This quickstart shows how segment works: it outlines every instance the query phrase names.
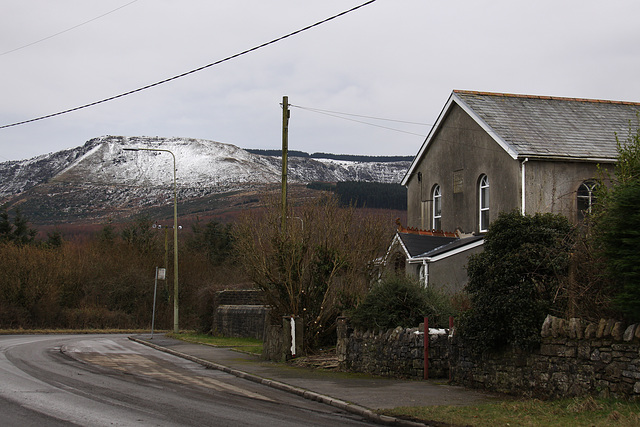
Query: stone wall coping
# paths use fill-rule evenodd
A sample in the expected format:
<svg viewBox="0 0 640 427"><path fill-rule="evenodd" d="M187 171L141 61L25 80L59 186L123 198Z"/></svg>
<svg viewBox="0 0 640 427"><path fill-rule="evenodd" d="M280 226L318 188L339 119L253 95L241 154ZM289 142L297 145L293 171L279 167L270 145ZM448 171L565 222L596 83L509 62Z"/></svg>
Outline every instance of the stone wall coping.
<svg viewBox="0 0 640 427"><path fill-rule="evenodd" d="M616 341L622 341L629 342L640 339L640 328L638 324L633 324L625 326L623 322L612 319L600 319L598 323L591 322L578 318L565 319L557 317L548 314L543 323L541 330L541 338L566 338L578 340L586 340L607 338Z"/></svg>

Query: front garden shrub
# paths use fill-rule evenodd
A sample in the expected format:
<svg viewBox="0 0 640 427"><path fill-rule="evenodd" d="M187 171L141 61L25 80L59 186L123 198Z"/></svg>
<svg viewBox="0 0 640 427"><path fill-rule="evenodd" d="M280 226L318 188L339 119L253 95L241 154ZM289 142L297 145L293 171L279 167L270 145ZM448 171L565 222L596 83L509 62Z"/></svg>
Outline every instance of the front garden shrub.
<svg viewBox="0 0 640 427"><path fill-rule="evenodd" d="M606 177L612 182L609 187L602 185L598 187L597 202L594 207L593 221L595 225L594 237L596 246L605 259L604 268L608 278L613 281L613 306L629 322L640 322L640 162L640 114L637 127L630 127L627 139L623 143L616 135L618 155L613 177Z"/></svg>
<svg viewBox="0 0 640 427"><path fill-rule="evenodd" d="M519 211L503 213L491 224L484 243L484 251L469 258L468 267L469 281L466 288L473 307L462 316L460 331L463 338L476 350L495 349L508 345L523 349L537 347L540 339L540 329L545 317L552 309L559 313L564 311L560 290L568 274L572 227L565 216L550 214L522 215Z"/></svg>
<svg viewBox="0 0 640 427"><path fill-rule="evenodd" d="M453 309L448 295L436 289L423 287L417 279L404 275L389 274L383 277L381 281L375 284L360 304L351 314L351 321L356 328L363 330L385 330L397 327L416 327L423 321L425 316L429 318L429 326L439 326L443 327L447 325L449 316L453 314Z"/></svg>

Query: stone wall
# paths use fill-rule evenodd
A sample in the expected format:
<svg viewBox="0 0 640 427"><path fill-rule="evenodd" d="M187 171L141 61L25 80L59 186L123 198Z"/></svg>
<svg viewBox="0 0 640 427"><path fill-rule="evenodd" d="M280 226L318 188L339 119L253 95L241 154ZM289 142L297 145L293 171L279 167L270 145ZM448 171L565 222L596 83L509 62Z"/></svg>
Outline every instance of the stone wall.
<svg viewBox="0 0 640 427"><path fill-rule="evenodd" d="M487 352L481 355L473 355L466 351L458 339L454 339L451 357L451 376L455 384L512 394L547 398L595 395L628 399L640 399L640 325L625 326L620 322L602 319L598 324L584 322L579 319L566 320L548 316L542 328L542 343L540 349L532 352L524 352L511 349L500 352Z"/></svg>
<svg viewBox="0 0 640 427"><path fill-rule="evenodd" d="M269 308L265 306L247 305L222 305L217 307L214 317L213 331L215 335L221 335L227 337L238 337L263 339L265 324L265 320L269 312Z"/></svg>
<svg viewBox="0 0 640 427"><path fill-rule="evenodd" d="M422 324L416 328L398 328L379 333L356 331L349 327L347 319L339 318L337 329L338 339L336 350L340 369L355 372L400 378L424 379L424 337ZM449 368L449 356L448 331L443 330L430 329L429 340L429 378L448 378Z"/></svg>
<svg viewBox="0 0 640 427"><path fill-rule="evenodd" d="M429 378L450 378L454 384L517 395L552 398L592 395L629 399L640 399L640 325L625 326L620 322L602 319L599 323L590 323L577 319L566 320L548 316L541 329L542 344L539 349L531 352L512 349L496 352L485 352L479 355L471 353L456 336L450 338L447 330L430 330ZM336 351L340 368L344 370L400 378L422 379L424 375L423 366L423 324L416 328L399 328L379 333L356 331L349 327L347 318L339 318L337 329L338 338Z"/></svg>
<svg viewBox="0 0 640 427"><path fill-rule="evenodd" d="M266 320L268 315L269 309L264 303L264 296L262 292L258 290L225 290L217 293L215 297L213 309L213 320L212 329L213 333L229 337L246 337L259 339L263 339Z"/></svg>

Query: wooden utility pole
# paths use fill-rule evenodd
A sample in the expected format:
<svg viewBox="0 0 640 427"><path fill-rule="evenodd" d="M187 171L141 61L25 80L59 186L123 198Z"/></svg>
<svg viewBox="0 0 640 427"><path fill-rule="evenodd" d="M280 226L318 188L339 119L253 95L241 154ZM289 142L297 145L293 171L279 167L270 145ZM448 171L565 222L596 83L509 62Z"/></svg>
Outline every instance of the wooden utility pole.
<svg viewBox="0 0 640 427"><path fill-rule="evenodd" d="M288 148L288 123L290 115L288 100L288 96L283 96L282 107L283 111L282 134L282 194L281 198L282 208L281 229L283 236L286 231L287 207L287 192Z"/></svg>

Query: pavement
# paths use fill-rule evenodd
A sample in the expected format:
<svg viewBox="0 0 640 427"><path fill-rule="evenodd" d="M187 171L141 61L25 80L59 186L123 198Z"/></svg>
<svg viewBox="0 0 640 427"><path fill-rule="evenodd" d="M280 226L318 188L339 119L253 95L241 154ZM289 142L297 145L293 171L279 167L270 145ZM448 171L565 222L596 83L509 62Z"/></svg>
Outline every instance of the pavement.
<svg viewBox="0 0 640 427"><path fill-rule="evenodd" d="M157 334L152 337L144 334L129 337L129 339L161 351L187 359L209 368L223 371L245 379L296 394L302 397L331 405L362 416L370 420L391 425L424 426L425 424L380 415L375 411L403 406L422 406L443 405L464 406L499 400L501 396L478 390L449 385L446 380L405 380L292 366L288 364L265 361L254 355L238 352L228 348L199 344L189 343Z"/></svg>

